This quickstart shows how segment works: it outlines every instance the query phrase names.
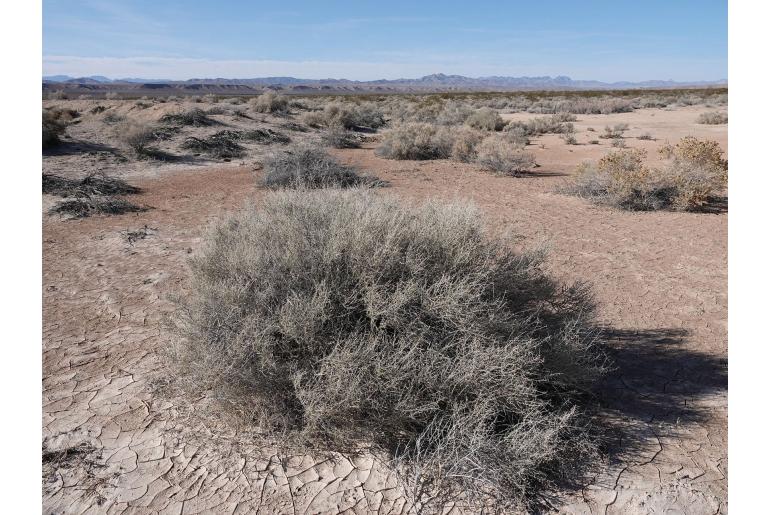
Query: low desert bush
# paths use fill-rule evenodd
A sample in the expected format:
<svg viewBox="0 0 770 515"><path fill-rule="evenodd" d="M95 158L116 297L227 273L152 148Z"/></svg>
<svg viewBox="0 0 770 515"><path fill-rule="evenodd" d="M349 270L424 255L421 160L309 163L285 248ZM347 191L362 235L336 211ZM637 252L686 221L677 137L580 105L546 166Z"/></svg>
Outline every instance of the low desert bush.
<svg viewBox="0 0 770 515"><path fill-rule="evenodd" d="M477 149L477 157L476 162L484 168L501 174L512 175L516 175L529 170L535 166L535 160L533 154L523 150L523 147L510 143L504 136L496 135L492 135L483 140Z"/></svg>
<svg viewBox="0 0 770 515"><path fill-rule="evenodd" d="M42 148L44 149L52 147L60 143L60 137L65 133L66 125L56 113L55 111L43 109L42 112Z"/></svg>
<svg viewBox="0 0 770 515"><path fill-rule="evenodd" d="M321 137L323 142L330 147L341 149L348 148L358 148L361 144L361 140L356 134L342 126L331 126L324 131Z"/></svg>
<svg viewBox="0 0 770 515"><path fill-rule="evenodd" d="M372 444L402 463L406 472L419 469L424 489L462 492L467 502L527 505L552 484L576 475L595 451L594 439L587 428L589 392L607 366L596 342L591 294L585 283L561 285L544 271L544 252L516 253L510 241L487 236L478 211L466 205L430 203L416 207L360 189L316 191L284 191L267 194L258 207L249 208L213 228L202 251L191 260L190 295L177 299L178 307L170 322L174 342L169 353L178 374L191 389L205 390L268 434L279 435L291 444L348 451Z"/></svg>
<svg viewBox="0 0 770 515"><path fill-rule="evenodd" d="M479 130L468 127L461 126L452 130L452 137L451 158L458 161L465 162L472 162L476 160L477 156L477 148L486 135L484 131Z"/></svg>
<svg viewBox="0 0 770 515"><path fill-rule="evenodd" d="M326 123L326 119L323 112L317 111L312 111L302 114L301 119L302 123L310 127L314 128L318 128L323 127Z"/></svg>
<svg viewBox="0 0 770 515"><path fill-rule="evenodd" d="M418 160L441 159L450 157L452 151L453 141L449 128L441 127L429 123L411 122L399 125L384 134L381 144L376 150L377 155L391 159L411 159Z"/></svg>
<svg viewBox="0 0 770 515"><path fill-rule="evenodd" d="M102 118L103 121L108 124L115 124L123 122L126 120L126 117L117 113L111 112L106 112Z"/></svg>
<svg viewBox="0 0 770 515"><path fill-rule="evenodd" d="M605 126L604 131L599 137L603 139L616 139L623 138L623 134L627 131L629 127L627 123L614 124L611 128L609 125Z"/></svg>
<svg viewBox="0 0 770 515"><path fill-rule="evenodd" d="M292 188L309 189L335 187L341 188L371 183L371 178L360 176L354 168L342 165L321 148L307 145L295 145L282 152L273 154L267 157L263 163L265 174L262 182L266 186L273 189L284 188Z"/></svg>
<svg viewBox="0 0 770 515"><path fill-rule="evenodd" d="M464 122L471 127L482 130L493 131L500 131L505 125L505 123L497 111L484 107L472 113Z"/></svg>
<svg viewBox="0 0 770 515"><path fill-rule="evenodd" d="M253 110L260 113L283 113L287 112L289 108L287 98L273 91L267 91L249 102Z"/></svg>
<svg viewBox="0 0 770 515"><path fill-rule="evenodd" d="M697 119L697 123L702 124L714 125L727 124L728 122L728 117L727 113L723 112L718 112L706 112L701 114Z"/></svg>
<svg viewBox="0 0 770 515"><path fill-rule="evenodd" d="M118 128L119 137L120 141L130 148L137 156L146 157L150 157L157 152L149 146L156 139L154 129L144 124L133 122L122 123Z"/></svg>
<svg viewBox="0 0 770 515"><path fill-rule="evenodd" d="M615 148L627 148L627 145L624 139L620 138L613 138L612 141L611 146Z"/></svg>
<svg viewBox="0 0 770 515"><path fill-rule="evenodd" d="M529 133L527 129L517 125L512 125L508 124L504 129L502 133L509 142L520 147L524 147L530 144Z"/></svg>
<svg viewBox="0 0 770 515"><path fill-rule="evenodd" d="M167 113L160 118L160 122L174 124L182 126L191 126L198 127L215 125L217 122L209 117L204 111L198 108L194 108L187 111L183 111L174 113Z"/></svg>
<svg viewBox="0 0 770 515"><path fill-rule="evenodd" d="M180 148L206 154L213 157L227 159L241 157L245 154L245 148L236 142L241 138L241 134L236 131L223 130L205 138L187 137Z"/></svg>
<svg viewBox="0 0 770 515"><path fill-rule="evenodd" d="M533 118L527 121L523 121L511 122L506 126L506 130L518 130L529 136L535 136L552 133L552 134L573 133L575 128L571 122L565 122L563 115L556 115Z"/></svg>
<svg viewBox="0 0 770 515"><path fill-rule="evenodd" d="M636 137L639 140L645 140L652 141L655 139L650 132L646 132Z"/></svg>
<svg viewBox="0 0 770 515"><path fill-rule="evenodd" d="M610 152L596 163L585 162L578 167L575 181L567 188L566 192L593 200L598 203L603 203L629 210L653 210L668 209L688 211L697 211L707 206L712 199L727 187L727 161L722 158L722 151L717 142L685 137L676 146L666 145L660 151L666 161L661 168L652 168L645 165L646 151L637 149L627 149Z"/></svg>

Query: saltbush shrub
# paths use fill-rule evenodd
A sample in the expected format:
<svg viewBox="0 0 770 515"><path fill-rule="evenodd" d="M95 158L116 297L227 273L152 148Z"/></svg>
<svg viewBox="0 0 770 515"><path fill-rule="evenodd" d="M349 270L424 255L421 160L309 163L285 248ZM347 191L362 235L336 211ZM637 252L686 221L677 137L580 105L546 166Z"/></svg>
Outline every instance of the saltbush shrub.
<svg viewBox="0 0 770 515"><path fill-rule="evenodd" d="M486 137L477 148L477 157L476 162L484 168L501 174L512 175L517 175L529 170L535 166L535 160L533 154L523 150L523 147L511 143L504 136L496 135Z"/></svg>
<svg viewBox="0 0 770 515"><path fill-rule="evenodd" d="M727 187L728 163L722 157L723 152L716 141L701 141L693 137L685 137L676 146L666 145L659 150L666 160L661 168L651 168L645 164L646 151L638 149L626 149L610 152L596 163L586 162L578 167L575 180L565 191L591 200L629 210L657 210L666 209L686 211L695 211L703 209Z"/></svg>
<svg viewBox="0 0 770 515"><path fill-rule="evenodd" d="M189 295L181 299L172 324L175 336L171 354L181 377L238 410L263 431L323 449L353 450L372 443L418 473L427 490L450 488L486 496L526 505L554 481L573 473L572 465L583 465L595 447L586 426L586 394L607 366L597 347L590 290L585 284L562 285L545 273L543 252L515 253L509 241L486 235L479 212L467 206L430 203L417 207L362 190L318 190L268 193L257 208L249 208L214 227L200 253L192 259Z"/></svg>

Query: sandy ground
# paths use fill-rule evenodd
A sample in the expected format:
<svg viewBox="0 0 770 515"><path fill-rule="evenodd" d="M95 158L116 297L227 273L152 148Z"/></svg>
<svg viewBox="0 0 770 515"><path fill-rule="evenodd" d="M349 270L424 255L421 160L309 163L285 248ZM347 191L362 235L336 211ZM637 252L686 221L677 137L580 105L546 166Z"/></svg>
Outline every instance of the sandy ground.
<svg viewBox="0 0 770 515"><path fill-rule="evenodd" d="M190 398L167 385L168 372L158 354L168 340L159 323L169 309L168 294L185 288L187 256L197 248L206 223L264 194L256 185L255 156L231 163L159 163L113 161L115 154L73 150L44 157L44 170L74 177L103 166L145 190L135 201L155 208L143 213L75 220L43 215L43 512L50 513L402 513L411 510L413 498L373 456L296 456L281 449L280 442L271 442L201 413L210 411L207 398ZM445 161L389 161L374 156L372 143L361 149L333 151L337 157L391 183L378 192L418 201L429 197L470 199L483 210L492 228L521 234L525 246L547 243L551 249L549 265L558 276L593 282L617 369L603 385L600 398L606 418L613 424L607 461L598 465L594 479L579 492L566 492L552 504L559 513L727 513L727 214L626 213L554 193L581 159L596 159L609 149L608 142L568 146L550 134L532 142L539 166L536 176L523 178L496 177L473 166ZM727 127L694 124L703 106L668 111L657 109L614 115L578 116L578 142L594 139L606 124L629 123L628 146L651 149L689 134L715 139L727 149ZM125 232L148 226L148 237L129 243ZM654 142L633 139L647 130L658 139Z"/></svg>

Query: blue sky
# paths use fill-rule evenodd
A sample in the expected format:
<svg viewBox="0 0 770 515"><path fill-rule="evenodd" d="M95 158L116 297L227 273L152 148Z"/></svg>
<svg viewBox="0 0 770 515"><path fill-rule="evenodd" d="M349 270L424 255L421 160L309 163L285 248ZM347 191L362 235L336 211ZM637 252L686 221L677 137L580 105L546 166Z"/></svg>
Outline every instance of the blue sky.
<svg viewBox="0 0 770 515"><path fill-rule="evenodd" d="M528 1L517 2L465 1L316 1L270 2L225 0L217 2L166 0L43 0L43 74L57 74L178 79L209 77L242 78L286 75L304 78L346 78L359 80L409 78L440 72L473 76L501 75L514 76L567 75L574 79L593 79L606 81L659 79L688 80L715 80L727 77L727 1Z"/></svg>

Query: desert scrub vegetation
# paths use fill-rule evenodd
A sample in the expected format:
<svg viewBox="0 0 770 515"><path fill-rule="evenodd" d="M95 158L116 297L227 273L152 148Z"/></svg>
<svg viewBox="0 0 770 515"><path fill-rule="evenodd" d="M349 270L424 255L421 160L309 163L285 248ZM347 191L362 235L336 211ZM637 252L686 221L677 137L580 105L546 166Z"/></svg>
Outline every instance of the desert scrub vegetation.
<svg viewBox="0 0 770 515"><path fill-rule="evenodd" d="M506 124L503 120L498 112L490 108L484 107L472 113L465 119L465 123L471 127L478 129L490 131L501 131Z"/></svg>
<svg viewBox="0 0 770 515"><path fill-rule="evenodd" d="M537 136L545 134L575 133L573 122L575 117L566 116L562 114L548 116L533 118L527 121L518 121L510 122L505 128L506 131L517 131L526 136Z"/></svg>
<svg viewBox="0 0 770 515"><path fill-rule="evenodd" d="M82 179L70 179L55 175L43 173L42 178L42 193L53 195L66 198L50 208L49 214L67 215L73 218L82 218L97 214L106 214L110 215L146 211L147 207L133 204L120 196L140 193L141 189L128 184L123 180L100 173L88 175Z"/></svg>
<svg viewBox="0 0 770 515"><path fill-rule="evenodd" d="M598 137L604 139L618 139L623 138L625 132L629 129L629 125L626 123L619 123L611 127L608 125L604 127L604 132Z"/></svg>
<svg viewBox="0 0 770 515"><path fill-rule="evenodd" d="M328 146L339 149L350 148L357 148L361 146L361 141L357 134L356 134L340 125L338 126L331 126L324 131L321 137L323 142Z"/></svg>
<svg viewBox="0 0 770 515"><path fill-rule="evenodd" d="M365 184L376 185L376 179L359 175L355 168L343 165L330 156L324 149L310 145L293 145L283 151L271 154L263 161L264 175L262 182L264 186L274 189L286 188L310 189L335 187L342 188Z"/></svg>
<svg viewBox="0 0 770 515"><path fill-rule="evenodd" d="M184 126L203 127L218 124L218 122L212 119L201 108L194 108L189 110L172 113L167 113L160 118L160 122Z"/></svg>
<svg viewBox="0 0 770 515"><path fill-rule="evenodd" d="M696 211L705 209L727 187L728 163L722 158L723 152L717 142L686 137L674 146L665 144L659 151L666 161L660 168L653 168L645 165L646 151L638 149L625 149L610 152L596 163L586 162L577 168L575 181L565 189L567 193L590 199L595 202L614 206L628 210L663 210Z"/></svg>
<svg viewBox="0 0 770 515"><path fill-rule="evenodd" d="M117 129L119 140L125 145L132 150L137 157L155 157L161 154L158 150L150 146L156 139L156 133L154 129L147 125L133 121L126 121L119 125Z"/></svg>
<svg viewBox="0 0 770 515"><path fill-rule="evenodd" d="M452 152L453 139L448 128L440 127L430 123L418 122L408 122L395 127L384 134L381 143L374 152L379 156L391 159L405 159L424 160L448 158Z"/></svg>
<svg viewBox="0 0 770 515"><path fill-rule="evenodd" d="M140 188L130 185L121 179L101 173L90 174L81 179L69 179L53 174L42 173L42 193L55 195L64 197L69 196L97 196L137 194L141 192Z"/></svg>
<svg viewBox="0 0 770 515"><path fill-rule="evenodd" d="M66 123L60 118L55 110L49 109L42 109L42 148L45 149L53 147L57 145L61 142L61 136L66 132Z"/></svg>
<svg viewBox="0 0 770 515"><path fill-rule="evenodd" d="M523 147L512 143L504 136L500 135L493 135L484 139L478 146L476 162L484 168L500 174L509 175L518 175L533 168L536 164L533 154L524 151Z"/></svg>
<svg viewBox="0 0 770 515"><path fill-rule="evenodd" d="M84 197L65 200L58 203L49 210L49 214L53 214L68 215L72 218L83 218L98 214L115 215L123 214L133 212L139 212L148 211L147 207L136 205L125 199L113 197Z"/></svg>
<svg viewBox="0 0 770 515"><path fill-rule="evenodd" d="M190 150L208 155L212 157L226 159L241 157L245 154L245 148L237 142L243 135L237 131L223 130L204 138L190 137L186 138L181 145L181 149Z"/></svg>
<svg viewBox="0 0 770 515"><path fill-rule="evenodd" d="M466 205L429 203L415 207L362 189L284 191L268 194L260 204L219 223L208 236L204 247L191 261L191 294L177 300L178 308L170 323L173 339L170 355L178 373L190 388L207 391L268 434L279 435L292 445L348 451L372 444L400 462L405 476L417 470L424 489L461 492L466 502L529 505L546 488L564 477L573 477L595 452L595 441L587 427L591 409L588 394L608 365L596 342L591 291L584 283L561 285L544 271L544 252L515 253L509 241L487 236L478 211Z"/></svg>
<svg viewBox="0 0 770 515"><path fill-rule="evenodd" d="M270 90L252 99L249 103L253 110L260 113L286 113L289 109L289 103L286 97Z"/></svg>
<svg viewBox="0 0 770 515"><path fill-rule="evenodd" d="M728 123L728 117L727 113L723 112L718 112L706 112L699 115L696 121L699 124L715 125L726 124Z"/></svg>

